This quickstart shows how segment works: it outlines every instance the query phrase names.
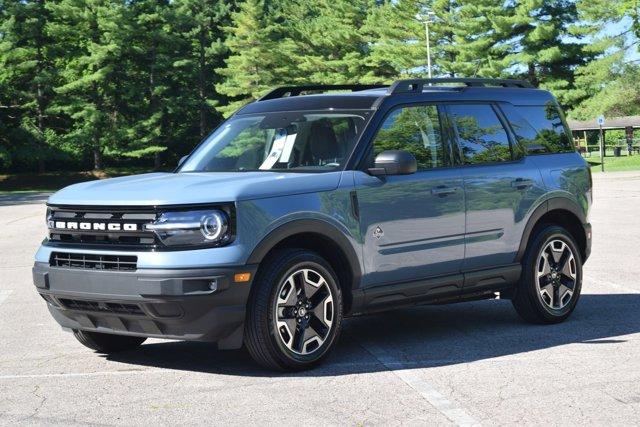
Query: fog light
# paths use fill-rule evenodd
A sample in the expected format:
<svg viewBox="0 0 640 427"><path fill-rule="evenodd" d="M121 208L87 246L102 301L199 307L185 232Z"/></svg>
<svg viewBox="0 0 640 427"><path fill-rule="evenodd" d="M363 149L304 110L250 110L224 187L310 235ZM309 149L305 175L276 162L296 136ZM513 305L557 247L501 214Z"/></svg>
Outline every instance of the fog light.
<svg viewBox="0 0 640 427"><path fill-rule="evenodd" d="M218 287L218 284L217 279L212 279L209 284L209 287L211 291L216 291Z"/></svg>

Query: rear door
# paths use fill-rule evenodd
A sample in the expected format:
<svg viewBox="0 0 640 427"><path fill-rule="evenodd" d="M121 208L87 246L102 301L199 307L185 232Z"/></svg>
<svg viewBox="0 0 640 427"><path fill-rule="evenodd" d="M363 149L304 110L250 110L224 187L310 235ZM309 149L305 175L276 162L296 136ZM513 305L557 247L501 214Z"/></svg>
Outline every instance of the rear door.
<svg viewBox="0 0 640 427"><path fill-rule="evenodd" d="M418 170L415 174L380 177L372 176L363 171L355 172L356 191L360 209L360 218L366 274L362 284L367 287L405 282L437 276L459 273L464 255L464 195L460 170L452 167L452 151L449 134L442 120L442 108L432 104L426 105L422 104L397 107L389 113L374 138L368 159L367 167L372 167L375 156L384 150L404 150L412 153L417 159ZM442 291L455 291L458 285L442 284ZM430 292L425 287L419 286L416 292Z"/></svg>
<svg viewBox="0 0 640 427"><path fill-rule="evenodd" d="M528 214L536 205L536 201L545 193L539 170L533 161L523 155L523 151L511 133L498 106L487 103L470 103L468 104L451 104L447 106L448 115L453 127L458 145L465 192L466 223L464 271L470 271L505 266L514 262Z"/></svg>

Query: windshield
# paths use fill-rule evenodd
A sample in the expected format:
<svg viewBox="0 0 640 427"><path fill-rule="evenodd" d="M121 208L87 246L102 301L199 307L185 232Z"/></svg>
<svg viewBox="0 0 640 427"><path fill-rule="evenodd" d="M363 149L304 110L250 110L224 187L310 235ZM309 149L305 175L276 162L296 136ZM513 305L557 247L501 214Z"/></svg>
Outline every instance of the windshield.
<svg viewBox="0 0 640 427"><path fill-rule="evenodd" d="M340 169L346 161L361 133L370 115L368 111L354 112L309 112L283 112L233 117L224 123L205 140L186 161L178 171L183 172L273 171L316 172L334 171Z"/></svg>

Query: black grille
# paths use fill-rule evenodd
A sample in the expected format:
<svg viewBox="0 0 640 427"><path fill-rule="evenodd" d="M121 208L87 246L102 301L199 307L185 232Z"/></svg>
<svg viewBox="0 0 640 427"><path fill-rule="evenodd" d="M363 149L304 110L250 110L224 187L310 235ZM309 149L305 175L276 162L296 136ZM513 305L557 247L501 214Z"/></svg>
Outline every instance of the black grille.
<svg viewBox="0 0 640 427"><path fill-rule="evenodd" d="M120 246L132 248L155 248L158 243L155 233L144 231L144 225L153 222L157 217L157 213L152 210L143 209L135 211L121 211L116 208L64 208L52 207L47 219L50 227L49 238L52 243L61 244L68 246ZM121 228L120 230L101 229L106 225L115 225ZM67 227L68 223L73 223L73 228ZM61 228L57 225L66 225ZM125 225L130 227L125 229ZM132 225L134 229L130 229Z"/></svg>
<svg viewBox="0 0 640 427"><path fill-rule="evenodd" d="M50 260L50 265L54 267L59 267L85 269L124 271L134 271L137 267L137 256L111 255L101 255L57 252L52 252Z"/></svg>
<svg viewBox="0 0 640 427"><path fill-rule="evenodd" d="M138 315L146 315L139 306L135 304L128 304L109 302L103 302L58 298L59 301L66 309L87 311L119 314Z"/></svg>

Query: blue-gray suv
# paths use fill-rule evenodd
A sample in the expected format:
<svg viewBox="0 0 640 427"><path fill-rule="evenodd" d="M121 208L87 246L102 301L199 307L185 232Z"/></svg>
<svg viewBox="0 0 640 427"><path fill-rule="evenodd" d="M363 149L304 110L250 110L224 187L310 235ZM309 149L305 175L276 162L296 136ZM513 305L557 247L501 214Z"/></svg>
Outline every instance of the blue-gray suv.
<svg viewBox="0 0 640 427"><path fill-rule="evenodd" d="M215 342L221 350L245 347L257 362L271 369L296 370L311 367L325 358L337 342L344 317L418 304L449 303L495 297L509 298L522 318L533 323L557 323L567 318L576 306L581 291L582 267L591 250L591 229L588 216L592 200L591 170L576 151L560 108L551 94L515 80L456 79L400 80L389 86L354 85L281 87L241 109L206 138L172 173L155 173L75 184L56 193L48 199L48 237L37 252L33 273L35 285L56 321L87 347L105 353L134 349L148 337Z"/></svg>

